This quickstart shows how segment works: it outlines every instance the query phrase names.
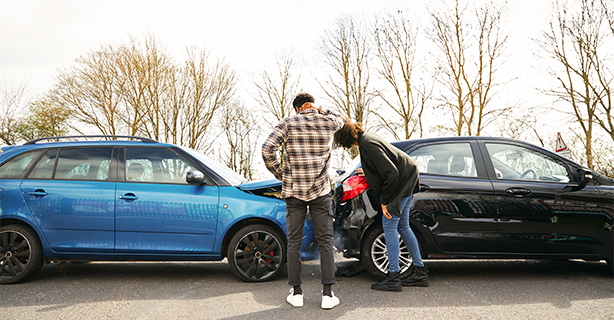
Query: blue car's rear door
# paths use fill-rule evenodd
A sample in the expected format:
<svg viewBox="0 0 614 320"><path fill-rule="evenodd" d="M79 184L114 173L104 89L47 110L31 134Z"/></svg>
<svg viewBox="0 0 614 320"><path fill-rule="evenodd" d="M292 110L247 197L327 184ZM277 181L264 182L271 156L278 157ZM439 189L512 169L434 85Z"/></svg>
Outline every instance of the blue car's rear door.
<svg viewBox="0 0 614 320"><path fill-rule="evenodd" d="M114 246L114 206L115 182L109 181L109 176L113 147L97 147L95 148L72 148L52 149L48 150L21 185L21 191L34 217L42 230L51 249L57 252L113 252Z"/></svg>

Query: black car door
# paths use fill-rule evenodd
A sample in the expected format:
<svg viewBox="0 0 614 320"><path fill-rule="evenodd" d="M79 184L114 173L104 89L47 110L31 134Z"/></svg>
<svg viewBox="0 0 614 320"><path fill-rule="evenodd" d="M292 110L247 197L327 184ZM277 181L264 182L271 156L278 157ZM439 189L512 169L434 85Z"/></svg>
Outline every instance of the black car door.
<svg viewBox="0 0 614 320"><path fill-rule="evenodd" d="M420 170L420 184L424 192L414 194L414 205L412 209L412 217L428 228L439 250L446 252L478 253L496 252L497 246L497 215L492 184L486 175L481 155L474 140L470 141L447 143L437 143L421 145L407 153L417 162Z"/></svg>
<svg viewBox="0 0 614 320"><path fill-rule="evenodd" d="M492 142L484 142L482 149L487 156L487 165L495 191L499 216L499 232L500 236L499 251L503 253L546 254L596 254L601 252L603 244L603 228L605 220L604 212L599 205L599 190L593 185L588 185L580 190L572 190L566 187L575 182L570 165L563 160L538 149L512 142Z"/></svg>

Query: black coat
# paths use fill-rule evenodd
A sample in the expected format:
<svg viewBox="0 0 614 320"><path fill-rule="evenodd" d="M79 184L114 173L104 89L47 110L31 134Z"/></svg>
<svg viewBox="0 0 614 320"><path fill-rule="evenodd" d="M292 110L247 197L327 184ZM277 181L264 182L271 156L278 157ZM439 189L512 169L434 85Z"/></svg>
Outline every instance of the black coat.
<svg viewBox="0 0 614 320"><path fill-rule="evenodd" d="M380 203L386 205L389 213L399 217L401 216L400 200L413 194L418 184L419 176L418 168L414 160L405 153L392 145L375 134L366 132L358 136L358 142L362 166L366 179L370 186L380 197Z"/></svg>

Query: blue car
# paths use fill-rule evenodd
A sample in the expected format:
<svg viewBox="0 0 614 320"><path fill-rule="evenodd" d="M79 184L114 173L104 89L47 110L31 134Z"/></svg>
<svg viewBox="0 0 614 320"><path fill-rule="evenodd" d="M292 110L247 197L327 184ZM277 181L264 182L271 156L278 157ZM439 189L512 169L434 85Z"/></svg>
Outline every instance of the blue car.
<svg viewBox="0 0 614 320"><path fill-rule="evenodd" d="M0 157L0 284L21 282L37 273L45 262L56 261L217 261L227 258L234 275L245 281L265 281L273 279L282 272L286 261L286 231L285 202L279 198L282 183L277 180L250 182L226 167L193 150L144 138L127 136L81 136L32 140L24 145L4 147ZM306 221L302 256L305 261L318 257L311 222ZM92 138L114 139L91 141Z"/></svg>

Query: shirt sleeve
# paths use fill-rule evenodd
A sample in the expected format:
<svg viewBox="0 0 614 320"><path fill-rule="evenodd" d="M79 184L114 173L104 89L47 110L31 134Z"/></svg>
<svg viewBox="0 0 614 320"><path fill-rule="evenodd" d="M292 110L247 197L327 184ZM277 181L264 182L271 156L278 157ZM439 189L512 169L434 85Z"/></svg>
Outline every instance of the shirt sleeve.
<svg viewBox="0 0 614 320"><path fill-rule="evenodd" d="M334 129L335 131L341 128L346 121L349 120L346 116L334 110L326 108L327 109L323 108L321 111L322 115L323 115L329 120L333 122L335 127Z"/></svg>
<svg viewBox="0 0 614 320"><path fill-rule="evenodd" d="M277 157L277 152L282 144L287 140L288 133L287 128L286 122L282 121L277 125L276 125L273 131L267 138L263 144L261 152L264 163L268 170L274 175L277 180L282 180L283 175L283 171L280 165L280 161Z"/></svg>

